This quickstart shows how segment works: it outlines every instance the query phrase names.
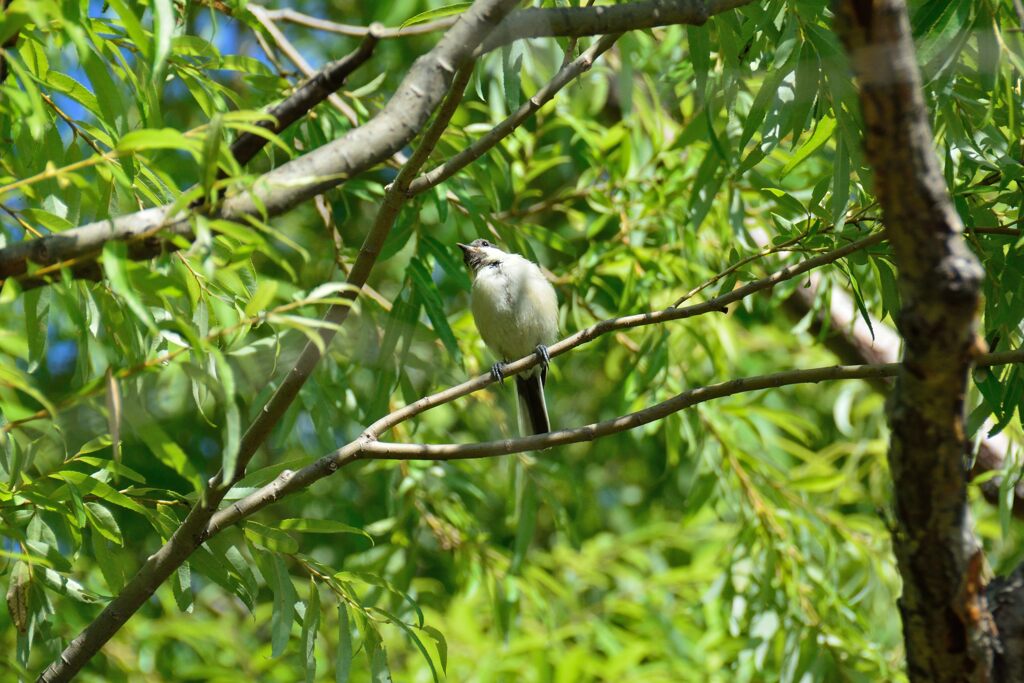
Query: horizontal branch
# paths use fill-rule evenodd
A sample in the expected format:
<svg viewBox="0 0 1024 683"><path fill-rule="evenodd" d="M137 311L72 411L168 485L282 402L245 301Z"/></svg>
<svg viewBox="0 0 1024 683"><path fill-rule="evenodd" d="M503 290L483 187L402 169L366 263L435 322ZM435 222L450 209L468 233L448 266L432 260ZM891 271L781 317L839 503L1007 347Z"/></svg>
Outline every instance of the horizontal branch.
<svg viewBox="0 0 1024 683"><path fill-rule="evenodd" d="M486 52L519 39L550 37L575 37L592 36L676 24L701 24L713 15L748 4L754 0L648 0L641 2L610 5L579 7L531 8L522 10L510 15L478 51ZM367 36L372 28L329 21L290 9L264 10L266 16L275 20L285 21L317 30L355 37ZM453 16L402 28L380 28L373 31L379 38L395 38L441 31L452 25L458 17Z"/></svg>
<svg viewBox="0 0 1024 683"><path fill-rule="evenodd" d="M296 472L287 471L259 490L215 514L206 529L206 538L282 497L306 487L318 480L329 475L358 455L366 444L373 443L383 434L397 425L431 409L482 389L497 381L488 373L413 402L377 420L352 442ZM728 305L746 297L880 242L882 237L880 233L859 240L843 247L782 269L768 276L704 302L685 307L676 307L601 321L548 347L550 357L556 357L609 332L678 320L713 312L725 312ZM504 365L505 376L511 376L533 367L538 361L535 353Z"/></svg>
<svg viewBox="0 0 1024 683"><path fill-rule="evenodd" d="M470 444L408 444L381 442L376 439L375 428L384 422L394 424L403 420L394 418L401 410L370 427L359 438L298 472L285 471L263 488L214 515L206 531L207 538L289 494L305 488L314 482L357 460L402 459L454 460L490 457L537 450L592 440L645 425L704 402L737 394L798 384L817 383L824 381L894 377L900 372L900 363L874 365L838 366L789 371L738 379L685 391L667 400L637 412L585 426L518 438ZM434 405L453 400L461 387L472 384L480 388L490 383L488 376L481 376L463 385L439 393L408 406L413 414L423 411L418 408L424 401ZM1024 348L1012 351L980 355L976 365L984 367L1024 362ZM428 400L443 396L441 400Z"/></svg>
<svg viewBox="0 0 1024 683"><path fill-rule="evenodd" d="M538 450L592 440L645 425L703 402L732 395L771 388L833 380L862 379L894 376L898 370L898 363L877 365L839 366L787 371L766 375L738 379L685 391L667 400L639 411L612 419L579 427L518 438L468 444L424 444L371 441L364 444L350 459L418 459L447 460L481 458ZM1024 361L1024 350L1018 359Z"/></svg>
<svg viewBox="0 0 1024 683"><path fill-rule="evenodd" d="M511 15L498 27L478 49L481 54L520 39L546 37L578 37L599 35L678 24L701 25L714 15L749 4L754 0L647 0L640 2L583 7L532 8L522 10Z"/></svg>
<svg viewBox="0 0 1024 683"><path fill-rule="evenodd" d="M227 199L216 212L218 217L239 221L250 215L276 216L382 162L408 144L421 129L444 94L459 63L474 53L476 27L467 28L460 18L444 36L429 58L417 60L384 108L375 117L336 140L276 168L255 181L250 189ZM95 259L106 242L114 240L132 242L152 240L148 249L129 249L131 258L147 258L164 237L192 238L190 219L194 208L171 215L171 204L88 224L38 239L20 242L0 250L0 278L25 275L29 262L44 265L77 262L83 273L96 272L96 267L81 262ZM620 5L565 9L558 8L522 10L508 17L524 16L506 27L504 42L527 35L519 26L529 26L541 36L560 35L592 35L675 24L701 24L710 16L748 3L752 0L650 0Z"/></svg>
<svg viewBox="0 0 1024 683"><path fill-rule="evenodd" d="M264 9L265 15L271 20L288 22L327 32L354 37L363 37L372 34L381 39L390 39L431 33L445 30L455 23L457 16L450 16L436 20L399 28L366 26L346 24L331 21L312 16L289 8L270 10ZM255 6L250 4L247 8L251 9Z"/></svg>

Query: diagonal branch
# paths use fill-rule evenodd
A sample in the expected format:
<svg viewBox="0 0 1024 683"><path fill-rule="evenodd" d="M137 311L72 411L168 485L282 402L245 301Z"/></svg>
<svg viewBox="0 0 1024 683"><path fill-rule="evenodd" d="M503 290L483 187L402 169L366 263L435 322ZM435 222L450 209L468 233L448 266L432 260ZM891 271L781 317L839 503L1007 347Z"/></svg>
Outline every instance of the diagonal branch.
<svg viewBox="0 0 1024 683"><path fill-rule="evenodd" d="M434 57L416 62L385 107L374 118L340 138L287 163L260 177L250 189L226 200L216 212L218 217L238 221L249 215L276 216L382 162L409 143L426 122L448 84L458 62L476 49L477 41L465 41L465 13L431 53ZM78 262L94 260L108 240L135 242L156 236L193 238L190 219L195 208L172 215L170 204L84 225L39 239L20 242L0 250L0 278L24 276L30 262L46 266L72 261ZM564 9L523 10L514 14L539 32L535 35L593 35L675 24L703 24L709 16L747 4L752 0L651 0L620 5L574 8L568 15ZM507 35L525 36L523 29Z"/></svg>
<svg viewBox="0 0 1024 683"><path fill-rule="evenodd" d="M302 55L267 15L266 10L257 6L247 6L249 11L273 39L280 49L308 80L317 77L317 72L305 59ZM348 105L334 92L335 88L326 96L329 102L336 109L354 126L358 126L358 117L355 111ZM376 27L371 26L367 38L376 41L377 37L372 30Z"/></svg>
<svg viewBox="0 0 1024 683"><path fill-rule="evenodd" d="M561 68L552 80L531 97L513 113L498 124L490 131L450 159L420 176L411 185L408 191L412 194L418 194L439 184L480 157L500 141L509 135L529 117L554 97L556 93L578 76L591 68L594 60L610 48L622 34L604 35L575 60Z"/></svg>
<svg viewBox="0 0 1024 683"><path fill-rule="evenodd" d="M232 484L240 478L249 461L291 403L321 357L320 349L310 342L303 351L295 365L246 431L240 442L235 472L219 472L211 481L207 490L164 546L150 556L124 588L40 676L41 681L67 681L79 671L161 585L205 540L204 529ZM405 80L411 80L417 71L433 72L431 80L442 89L422 98L428 108L427 117L453 81L455 87L415 154L399 176L407 183L416 175L453 114L469 76L471 65L468 61L473 50L513 7L517 0L477 0L430 53L420 60ZM390 219L378 219L367 237L347 280L352 287L342 294L351 301L365 283L404 196L403 186L401 191L388 191L399 198L381 208L381 215L391 212ZM325 348L350 310L350 305L333 305L326 318L332 325L320 331Z"/></svg>
<svg viewBox="0 0 1024 683"><path fill-rule="evenodd" d="M895 378L901 368L898 363L849 366L838 366L786 371L765 375L738 379L685 391L660 403L630 414L580 427L524 437L471 444L426 444L381 442L375 440L364 443L356 454L341 462L339 466L352 460L403 459L451 460L480 458L524 452L588 441L642 426L706 401L742 393L792 385L851 379ZM1024 350L1013 351L979 356L978 365L982 367L1024 362Z"/></svg>

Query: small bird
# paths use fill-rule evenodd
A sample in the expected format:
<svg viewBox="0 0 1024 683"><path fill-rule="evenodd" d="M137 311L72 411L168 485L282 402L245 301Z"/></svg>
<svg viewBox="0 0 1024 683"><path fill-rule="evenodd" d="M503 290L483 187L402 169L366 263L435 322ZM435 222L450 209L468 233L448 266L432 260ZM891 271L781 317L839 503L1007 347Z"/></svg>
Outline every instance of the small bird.
<svg viewBox="0 0 1024 683"><path fill-rule="evenodd" d="M495 379L503 381L505 363L536 352L542 363L516 376L521 429L529 428L532 435L551 431L544 393L549 357L547 347L558 337L558 304L555 291L536 264L517 254L504 252L485 239L478 239L469 244L458 243L466 264L473 276L471 308L478 331L486 344L500 359L490 370Z"/></svg>

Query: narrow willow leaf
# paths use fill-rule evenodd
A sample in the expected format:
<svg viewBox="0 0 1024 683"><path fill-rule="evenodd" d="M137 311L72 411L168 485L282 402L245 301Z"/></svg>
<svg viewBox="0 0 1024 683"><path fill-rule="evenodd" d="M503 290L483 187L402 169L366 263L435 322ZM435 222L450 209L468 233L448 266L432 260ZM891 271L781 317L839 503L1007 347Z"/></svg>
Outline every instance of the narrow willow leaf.
<svg viewBox="0 0 1024 683"><path fill-rule="evenodd" d="M126 255L127 249L125 243L114 240L106 243L103 248L103 268L112 289L128 306L140 321L154 333L156 332L156 326L151 313L138 296L135 286L131 283L128 271Z"/></svg>
<svg viewBox="0 0 1024 683"><path fill-rule="evenodd" d="M172 587L172 592L179 610L185 613L191 613L193 610L193 595L191 583L191 574L189 563L186 562L179 566L171 583Z"/></svg>
<svg viewBox="0 0 1024 683"><path fill-rule="evenodd" d="M365 530L333 520L298 518L284 519L276 525L282 530L312 533L333 534L340 533L355 534L363 536L372 541L372 537Z"/></svg>
<svg viewBox="0 0 1024 683"><path fill-rule="evenodd" d="M338 642L335 659L336 668L335 683L348 683L350 675L353 652L351 628L347 606L343 601L338 603Z"/></svg>
<svg viewBox="0 0 1024 683"><path fill-rule="evenodd" d="M516 495L516 513L518 520L513 555L509 570L512 575L520 572L535 531L538 504L535 484L531 481L528 468L522 461L516 461L515 467L516 471L515 481Z"/></svg>
<svg viewBox="0 0 1024 683"><path fill-rule="evenodd" d="M795 168L832 137L832 134L836 127L837 123L836 119L829 117L825 117L819 123L812 136L795 152L793 156L786 164L779 175L783 177Z"/></svg>
<svg viewBox="0 0 1024 683"><path fill-rule="evenodd" d="M309 598L306 605L302 626L302 639L304 651L305 676L307 683L311 683L315 680L316 674L315 646L320 618L320 603L318 587L315 581L311 577L309 587Z"/></svg>
<svg viewBox="0 0 1024 683"><path fill-rule="evenodd" d="M404 28L410 26L440 19L462 13L470 7L474 3L470 2L459 2L447 6L426 11L416 15L408 19L401 24L400 28Z"/></svg>
<svg viewBox="0 0 1024 683"><path fill-rule="evenodd" d="M153 78L158 81L162 79L167 60L171 51L172 38L175 27L175 20L172 0L153 0L154 31L153 29L155 46L152 58L152 68Z"/></svg>
<svg viewBox="0 0 1024 683"><path fill-rule="evenodd" d="M426 266L418 259L414 258L409 265L409 274L414 287L424 307L437 335L453 358L455 362L461 364L462 359L458 344L445 315L442 300Z"/></svg>
<svg viewBox="0 0 1024 683"><path fill-rule="evenodd" d="M244 531L246 538L260 546L269 550L291 554L298 552L298 543L287 532L260 524L256 522L249 521L244 524Z"/></svg>
<svg viewBox="0 0 1024 683"><path fill-rule="evenodd" d="M86 514L92 527L104 537L120 546L124 545L123 537L120 529L115 519L112 514L106 507L94 502L84 502Z"/></svg>
<svg viewBox="0 0 1024 683"><path fill-rule="evenodd" d="M280 556L275 554L271 560L273 574L271 588L274 594L271 631L272 637L272 656L276 657L283 653L288 643L297 600L297 596L285 563Z"/></svg>

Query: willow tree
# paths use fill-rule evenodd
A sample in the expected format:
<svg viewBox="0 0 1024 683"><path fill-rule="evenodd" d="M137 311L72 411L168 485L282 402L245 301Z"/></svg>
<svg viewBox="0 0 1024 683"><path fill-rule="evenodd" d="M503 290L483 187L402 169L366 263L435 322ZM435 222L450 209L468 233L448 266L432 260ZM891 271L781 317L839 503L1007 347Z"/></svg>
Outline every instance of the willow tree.
<svg viewBox="0 0 1024 683"><path fill-rule="evenodd" d="M502 0L275 6L239 1L104 3L13 0L0 18L0 347L1 351L0 565L8 588L2 640L17 656L0 667L41 680L226 677L403 680L1019 680L1022 676L1019 490L1022 320L1020 95L1024 64L1024 11L1016 1L857 1L641 0L611 4ZM541 263L560 294L563 339L550 348L552 433L519 438L510 391L495 383L468 310L469 280L454 243L484 236ZM904 351L881 343L896 325ZM538 362L529 356L507 366L515 374Z"/></svg>

